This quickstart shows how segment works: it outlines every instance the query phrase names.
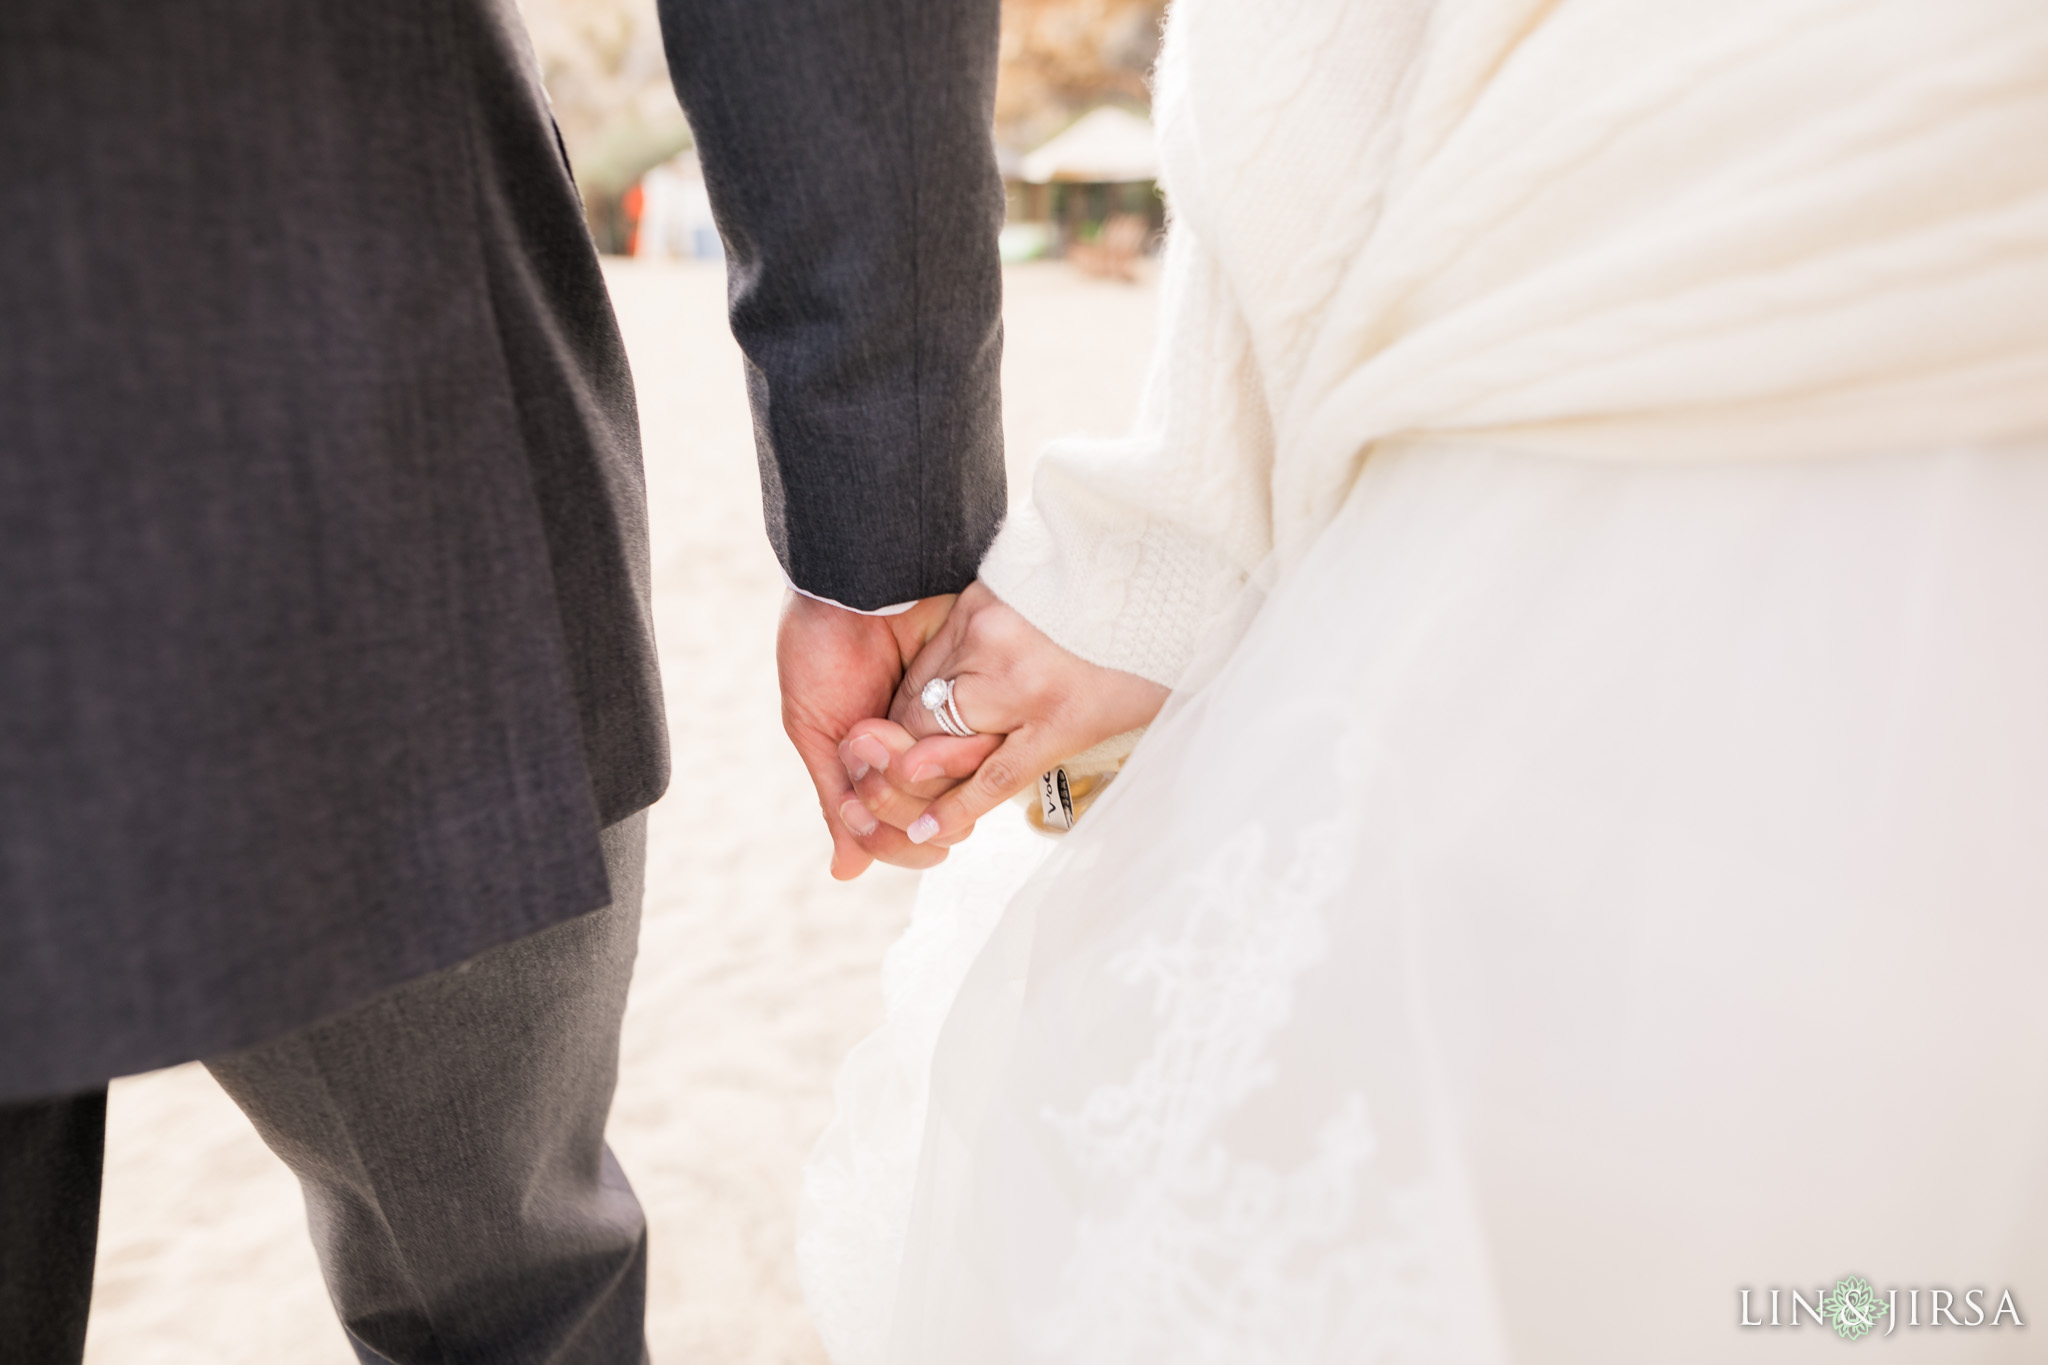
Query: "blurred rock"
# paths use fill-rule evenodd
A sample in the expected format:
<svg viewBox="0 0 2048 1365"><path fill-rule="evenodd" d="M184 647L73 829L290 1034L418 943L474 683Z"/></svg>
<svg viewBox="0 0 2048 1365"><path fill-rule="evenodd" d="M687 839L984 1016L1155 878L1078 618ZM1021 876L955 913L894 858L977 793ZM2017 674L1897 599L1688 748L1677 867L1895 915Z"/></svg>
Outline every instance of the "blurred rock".
<svg viewBox="0 0 2048 1365"><path fill-rule="evenodd" d="M1001 66L996 101L996 134L1000 145L1019 150L1036 147L1088 110L1105 103L1124 104L1141 111L1150 107L1148 75L1157 57L1165 0L1005 0L1002 17Z"/></svg>

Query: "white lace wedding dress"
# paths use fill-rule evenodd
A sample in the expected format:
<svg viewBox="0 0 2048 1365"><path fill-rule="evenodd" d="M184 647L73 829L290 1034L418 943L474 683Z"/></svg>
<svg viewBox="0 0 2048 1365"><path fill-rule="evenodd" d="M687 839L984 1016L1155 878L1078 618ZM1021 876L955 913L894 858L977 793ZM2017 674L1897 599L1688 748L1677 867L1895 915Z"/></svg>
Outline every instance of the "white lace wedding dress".
<svg viewBox="0 0 2048 1365"><path fill-rule="evenodd" d="M1628 1365L1834 1358L1835 1330L1782 1315L1853 1273L1901 1296L1870 1350L1913 1362L2029 1361L2048 1289L2048 415L2048 15L2035 0L1723 0L1181 2L1159 84L1176 229L1164 350L1135 436L1054 453L983 576L1069 649L1176 685L1174 698L1102 801L1056 846L999 811L935 873L885 971L890 1019L841 1074L838 1115L808 1168L799 1250L806 1295L836 1365ZM1336 171L1302 169L1319 129L1357 124ZM1986 1319L2008 1289L2026 1326ZM1245 188L1280 161L1299 182ZM1927 1326L1937 1289L1957 1322Z"/></svg>
<svg viewBox="0 0 2048 1365"><path fill-rule="evenodd" d="M2048 982L2048 447L1770 467L1631 468L1471 453L1373 461L1333 531L1263 609L1245 641L1148 736L1115 786L1006 904L1047 841L1004 810L928 880L914 926L889 961L890 1020L842 1074L839 1114L808 1171L801 1251L807 1297L838 1365L890 1362L1720 1362L1832 1338L1740 1327L1740 1288L1825 1287L1853 1272L1884 1286L2013 1289L2024 1312L2048 1301ZM1889 1359L2033 1360L2028 1330L1898 1330Z"/></svg>

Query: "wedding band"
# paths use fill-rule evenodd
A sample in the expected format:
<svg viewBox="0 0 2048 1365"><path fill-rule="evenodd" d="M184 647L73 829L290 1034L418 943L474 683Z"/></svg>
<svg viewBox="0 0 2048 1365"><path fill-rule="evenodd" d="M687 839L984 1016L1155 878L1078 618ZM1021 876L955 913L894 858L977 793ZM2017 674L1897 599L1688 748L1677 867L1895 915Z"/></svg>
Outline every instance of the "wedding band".
<svg viewBox="0 0 2048 1365"><path fill-rule="evenodd" d="M920 700L943 731L949 735L962 738L971 737L978 733L963 719L954 695L954 680L934 678L925 685L920 694Z"/></svg>

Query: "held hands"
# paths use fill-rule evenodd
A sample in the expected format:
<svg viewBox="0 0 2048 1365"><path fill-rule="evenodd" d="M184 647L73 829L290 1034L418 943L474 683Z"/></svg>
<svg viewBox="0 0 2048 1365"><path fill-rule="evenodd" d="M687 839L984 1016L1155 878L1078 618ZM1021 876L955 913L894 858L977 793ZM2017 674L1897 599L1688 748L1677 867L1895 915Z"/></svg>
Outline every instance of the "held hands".
<svg viewBox="0 0 2048 1365"><path fill-rule="evenodd" d="M1039 773L1111 737L1148 724L1164 703L1169 689L1135 675L1089 663L1056 644L977 581L958 597L904 669L884 721L872 709L842 732L840 777L859 798L841 807L846 836L872 855L907 866L926 867L944 856L939 850L968 836L978 818L1034 782ZM920 700L921 690L933 678L952 679L958 712L979 733L969 739L947 736ZM835 853L834 875L855 875L867 862L845 874Z"/></svg>
<svg viewBox="0 0 2048 1365"><path fill-rule="evenodd" d="M952 596L927 598L901 614L887 617L868 616L790 592L778 627L777 652L784 728L811 775L833 843L832 876L844 880L858 876L875 858L917 869L943 860L943 849L914 846L900 830L874 820L861 805L839 755L842 740L856 722L886 713L907 667L947 619Z"/></svg>

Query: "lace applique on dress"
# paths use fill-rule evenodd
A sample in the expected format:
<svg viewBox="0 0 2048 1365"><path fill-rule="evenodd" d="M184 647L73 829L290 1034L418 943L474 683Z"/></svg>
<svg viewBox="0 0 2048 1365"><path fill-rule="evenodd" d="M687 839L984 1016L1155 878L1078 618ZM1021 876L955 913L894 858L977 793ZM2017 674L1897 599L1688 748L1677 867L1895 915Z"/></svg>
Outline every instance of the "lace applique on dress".
<svg viewBox="0 0 2048 1365"><path fill-rule="evenodd" d="M1430 1199L1423 1187L1361 1189L1377 1145L1363 1094L1334 1095L1306 1159L1287 1170L1233 1151L1225 1128L1247 1099L1276 1080L1269 1046L1292 1017L1296 981L1328 953L1326 917L1347 879L1356 832L1351 821L1336 818L1305 829L1287 866L1277 874L1268 866L1269 835L1262 825L1245 826L1167 893L1184 903L1176 935L1149 934L1108 962L1112 978L1149 993L1157 1025L1151 1049L1127 1080L1100 1085L1073 1112L1044 1111L1081 1175L1112 1195L1081 1221L1055 1309L1034 1334L1039 1357L1084 1365L1164 1360L1240 1365L1422 1358L1403 1344L1430 1335L1417 1321ZM1386 1235L1359 1238L1360 1200L1377 1196Z"/></svg>

